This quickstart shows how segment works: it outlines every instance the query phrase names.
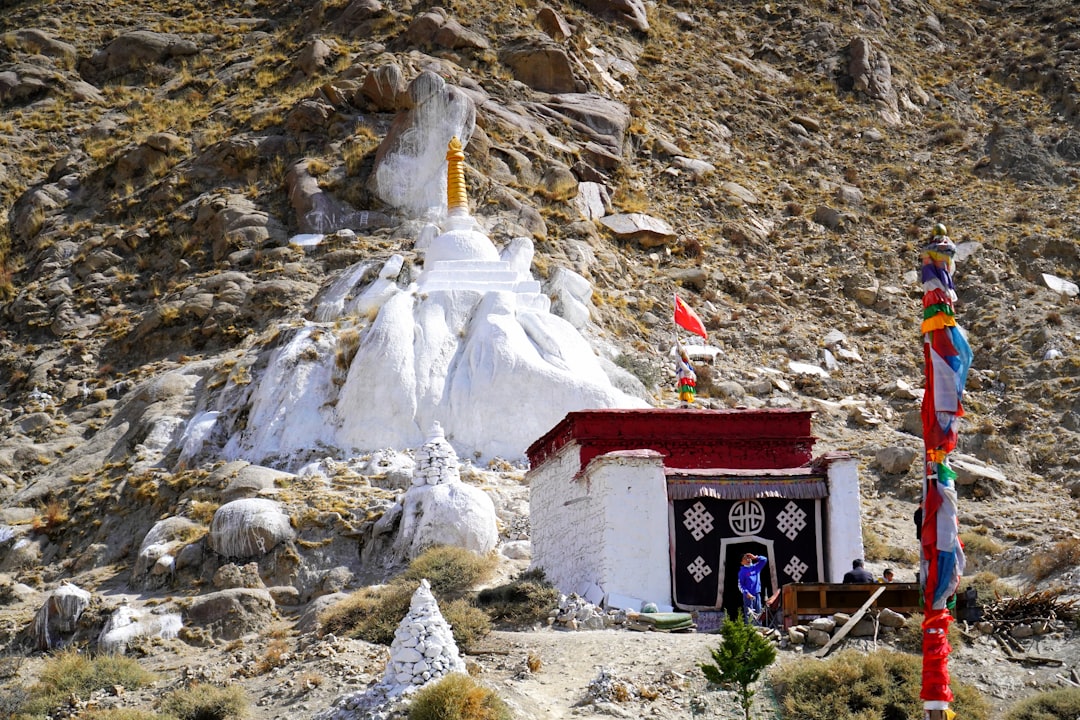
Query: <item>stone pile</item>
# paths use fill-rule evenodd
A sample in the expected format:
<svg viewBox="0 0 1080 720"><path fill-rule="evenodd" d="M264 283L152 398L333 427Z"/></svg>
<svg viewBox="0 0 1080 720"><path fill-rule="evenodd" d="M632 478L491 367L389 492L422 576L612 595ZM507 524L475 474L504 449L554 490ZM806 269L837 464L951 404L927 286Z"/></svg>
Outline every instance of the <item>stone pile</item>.
<svg viewBox="0 0 1080 720"><path fill-rule="evenodd" d="M627 614L625 610L613 608L607 610L592 604L574 592L569 595L560 595L558 606L548 618L548 624L564 629L573 630L594 630L625 627L627 622Z"/></svg>
<svg viewBox="0 0 1080 720"><path fill-rule="evenodd" d="M466 671L465 663L460 656L449 625L442 616L427 580L422 580L411 601L410 610L397 629L391 645L391 658L385 671L383 682L404 687L421 685L450 673Z"/></svg>
<svg viewBox="0 0 1080 720"><path fill-rule="evenodd" d="M425 444L418 449L416 453L412 484L416 486L447 484L460 481L459 461L456 453L450 444L445 438L440 424L436 422Z"/></svg>
<svg viewBox="0 0 1080 720"><path fill-rule="evenodd" d="M459 653L449 625L443 617L427 580L422 580L411 601L409 611L399 625L390 649L390 658L385 669L382 681L365 691L339 698L332 708L315 716L315 720L385 720L403 705L407 697L425 684L451 673L466 673L466 666Z"/></svg>
<svg viewBox="0 0 1080 720"><path fill-rule="evenodd" d="M846 613L836 613L830 616L817 618L806 624L793 626L787 630L787 639L793 645L823 646L829 642L833 636L851 621L851 616ZM882 632L892 632L906 624L906 616L884 607L875 617L868 615L859 620L847 633L847 637L876 637Z"/></svg>

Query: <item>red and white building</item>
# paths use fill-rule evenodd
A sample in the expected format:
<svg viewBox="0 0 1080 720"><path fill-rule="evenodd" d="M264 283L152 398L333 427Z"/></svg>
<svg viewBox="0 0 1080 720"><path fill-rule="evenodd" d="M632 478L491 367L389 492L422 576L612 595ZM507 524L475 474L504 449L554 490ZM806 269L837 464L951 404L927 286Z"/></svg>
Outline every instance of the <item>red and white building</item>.
<svg viewBox="0 0 1080 720"><path fill-rule="evenodd" d="M767 594L790 582L840 582L852 559L863 556L857 460L844 452L812 457L811 412L787 410L604 409L572 412L528 448L532 560L563 593L576 592L594 603L637 610L645 601L689 611L741 606L736 580L740 557L747 551L769 558L762 579Z"/></svg>

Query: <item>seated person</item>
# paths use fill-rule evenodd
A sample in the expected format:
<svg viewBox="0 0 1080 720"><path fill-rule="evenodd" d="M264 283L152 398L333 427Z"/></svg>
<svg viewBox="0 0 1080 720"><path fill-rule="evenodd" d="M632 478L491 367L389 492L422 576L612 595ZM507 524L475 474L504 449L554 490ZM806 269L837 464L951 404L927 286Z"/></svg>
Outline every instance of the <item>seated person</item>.
<svg viewBox="0 0 1080 720"><path fill-rule="evenodd" d="M847 572L843 577L843 583L874 583L875 581L871 573L864 568L862 559L855 559L852 563L852 570Z"/></svg>

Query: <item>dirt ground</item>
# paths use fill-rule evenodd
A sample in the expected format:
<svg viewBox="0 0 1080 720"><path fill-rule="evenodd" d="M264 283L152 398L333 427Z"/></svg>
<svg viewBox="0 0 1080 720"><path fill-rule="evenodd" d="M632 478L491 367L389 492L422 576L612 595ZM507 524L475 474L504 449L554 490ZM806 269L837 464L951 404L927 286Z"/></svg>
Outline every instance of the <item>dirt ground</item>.
<svg viewBox="0 0 1080 720"><path fill-rule="evenodd" d="M588 716L689 720L700 717L742 718L733 694L708 686L699 666L721 642L718 634L639 632L623 629L568 631L545 627L523 632L493 631L466 660L471 673L497 691L521 720L558 720ZM183 683L198 681L242 684L252 701L254 718L270 720L300 720L330 708L339 697L362 691L380 680L389 649L357 640L295 632L295 618L284 617L262 634L200 648L178 640L152 640L128 652L161 678L149 688L101 693L92 701L97 705L152 709L163 696ZM1010 661L992 638L976 636L955 649L949 666L955 678L975 685L994 706L993 717L1000 717L1018 700L1036 692L1066 685L1072 669L1080 669L1080 642L1065 632L1022 641L1029 655L1054 662L1026 663ZM759 720L780 720L773 693L765 686L756 698L753 716ZM46 659L41 654L21 659L16 672L30 686ZM867 652L892 646L887 636L880 641L847 638L841 646ZM780 650L777 663L819 662L797 647Z"/></svg>

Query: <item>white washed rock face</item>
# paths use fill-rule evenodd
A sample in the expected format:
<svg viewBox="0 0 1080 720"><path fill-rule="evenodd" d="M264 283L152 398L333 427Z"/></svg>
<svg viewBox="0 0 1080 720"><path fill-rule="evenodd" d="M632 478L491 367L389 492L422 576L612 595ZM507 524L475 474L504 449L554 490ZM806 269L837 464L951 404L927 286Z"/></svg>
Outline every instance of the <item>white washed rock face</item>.
<svg viewBox="0 0 1080 720"><path fill-rule="evenodd" d="M425 70L407 88L413 103L413 109L398 117L377 152L371 182L374 192L381 200L413 217L422 217L430 208L445 210L447 189L445 157L447 145L452 137L457 137L466 145L475 127L475 108L471 99L459 88L447 85L438 74Z"/></svg>
<svg viewBox="0 0 1080 720"><path fill-rule="evenodd" d="M101 652L123 654L129 643L140 638L154 636L166 639L175 638L182 626L181 616L177 613L158 614L144 613L127 605L122 605L110 616L98 638L98 647Z"/></svg>
<svg viewBox="0 0 1080 720"><path fill-rule="evenodd" d="M35 616L33 628L37 649L46 650L61 646L64 635L74 632L79 618L90 603L91 597L90 593L74 585L64 584L51 593Z"/></svg>
<svg viewBox="0 0 1080 720"><path fill-rule="evenodd" d="M465 672L466 668L453 638L450 626L443 617L436 601L430 590L430 585L425 578L412 597L409 612L399 625L390 649L391 658L384 673L383 683L401 687L419 686L453 672Z"/></svg>
<svg viewBox="0 0 1080 720"><path fill-rule="evenodd" d="M145 580L146 576L166 566L170 568L175 566L173 559L178 551L185 543L185 538L193 536L198 526L187 518L174 516L158 521L145 536L140 546L132 574L132 580L136 582Z"/></svg>
<svg viewBox="0 0 1080 720"><path fill-rule="evenodd" d="M615 386L600 357L573 323L587 323L591 290L584 278L566 274L562 281L562 310L571 321L550 312L551 300L529 271L534 250L529 238L517 237L500 253L464 206L446 210L446 148L452 134L465 143L472 128L465 102L435 74L424 71L409 88L415 104L407 117L399 117L376 157L375 181L381 198L415 218L432 220L416 243L424 254L423 271L410 285L400 255L390 258L370 283L374 267L359 265L345 271L323 296L316 313L317 322L285 329L250 388L226 387L217 409L228 415L247 410L244 428L224 441L223 456L292 471L332 452L357 456L380 448L411 449L424 442L425 432L437 422L447 429L446 439L457 451L484 461L500 458L521 462L529 445L572 411L585 409L647 407L649 403ZM427 475L415 482L430 487ZM512 413L514 408L530 408L528 413Z"/></svg>
<svg viewBox="0 0 1080 720"><path fill-rule="evenodd" d="M208 541L212 550L223 556L233 558L245 558L263 556L278 545L295 537L288 515L284 513L279 503L264 499L253 498L237 500L223 505L214 513Z"/></svg>
<svg viewBox="0 0 1080 720"><path fill-rule="evenodd" d="M428 440L417 452L412 487L405 493L399 532L394 544L394 554L398 559L414 558L428 548L439 545L461 547L482 555L492 550L498 542L497 516L493 502L486 492L461 482L457 455L442 434L437 422Z"/></svg>

